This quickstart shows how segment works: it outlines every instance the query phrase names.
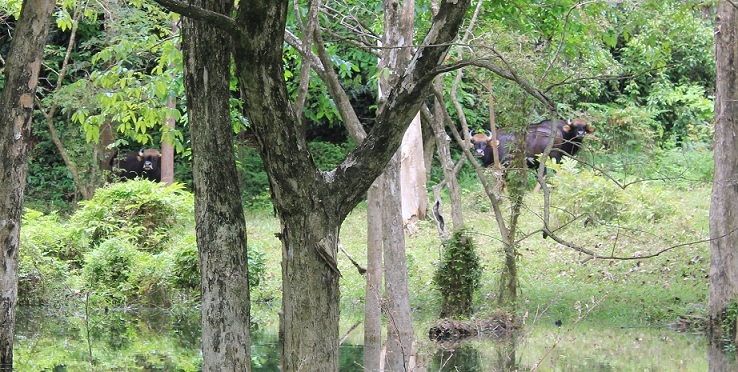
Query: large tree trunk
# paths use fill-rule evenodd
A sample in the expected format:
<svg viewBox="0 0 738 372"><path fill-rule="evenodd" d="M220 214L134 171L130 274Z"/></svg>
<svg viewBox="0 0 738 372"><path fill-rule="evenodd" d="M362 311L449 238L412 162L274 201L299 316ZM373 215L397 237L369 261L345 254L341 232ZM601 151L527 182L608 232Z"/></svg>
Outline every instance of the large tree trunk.
<svg viewBox="0 0 738 372"><path fill-rule="evenodd" d="M247 249L244 217L236 168L229 103L230 63L230 36L203 22L184 18L182 25L185 87L188 103L193 155L193 179L195 195L196 232L200 258L202 284L202 346L204 371L250 371L250 340L249 327L250 304L248 282ZM231 14L232 2L228 0L204 0L197 3L202 6L221 14Z"/></svg>
<svg viewBox="0 0 738 372"><path fill-rule="evenodd" d="M729 335L724 335L721 325L726 314L726 309L731 302L738 301L738 208L738 144L735 137L738 132L738 76L734 64L738 59L738 22L735 5L729 1L721 1L718 6L715 29L717 78L716 87L715 116L714 181L711 201L710 220L711 249L709 315L710 319L709 330L713 340L719 340Z"/></svg>
<svg viewBox="0 0 738 372"><path fill-rule="evenodd" d="M13 36L9 54L5 63L5 82L0 103L0 186L0 246L0 370L13 370L13 345L18 283L18 259L19 241L27 167L27 141L30 136L35 91L46 39L55 2L51 0L24 0L19 20Z"/></svg>

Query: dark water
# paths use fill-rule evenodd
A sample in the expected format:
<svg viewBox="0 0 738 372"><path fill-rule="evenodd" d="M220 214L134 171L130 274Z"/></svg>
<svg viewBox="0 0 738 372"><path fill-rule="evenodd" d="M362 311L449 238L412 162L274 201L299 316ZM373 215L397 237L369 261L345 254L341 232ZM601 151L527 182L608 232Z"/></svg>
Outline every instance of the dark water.
<svg viewBox="0 0 738 372"><path fill-rule="evenodd" d="M87 316L83 314L21 307L18 312L14 361L17 371L199 371L201 365L199 315L197 311L174 312L150 311L111 311ZM419 362L429 371L490 371L513 370L568 371L708 371L710 366L706 340L699 334L677 333L667 328L608 329L597 325L580 325L573 329L551 326L533 327L513 342L506 342L476 339L457 344L436 345L426 340L422 325L417 332ZM254 315L259 328L252 330L252 366L254 371L278 371L278 353L276 335L276 320L272 314L260 315ZM362 331L360 326L348 335L340 351L340 371L360 371L363 358ZM737 370L732 359L728 357L728 370ZM341 323L342 332L354 325Z"/></svg>

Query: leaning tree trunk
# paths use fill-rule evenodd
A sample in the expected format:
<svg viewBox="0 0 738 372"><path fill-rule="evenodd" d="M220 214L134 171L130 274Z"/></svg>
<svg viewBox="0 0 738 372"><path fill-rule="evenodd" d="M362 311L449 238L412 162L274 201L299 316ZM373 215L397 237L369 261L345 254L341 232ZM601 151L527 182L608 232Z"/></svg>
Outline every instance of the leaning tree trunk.
<svg viewBox="0 0 738 372"><path fill-rule="evenodd" d="M0 100L0 353L0 370L13 370L13 346L15 319L15 310L18 292L18 252L20 244L19 240L27 169L27 141L30 136L35 91L46 39L55 2L50 0L24 0L21 12L4 68L5 72L4 86Z"/></svg>
<svg viewBox="0 0 738 372"><path fill-rule="evenodd" d="M249 324L250 304L248 282L247 249L244 217L236 168L229 103L230 63L230 36L203 22L185 18L182 24L185 88L188 105L193 157L193 178L195 197L196 233L200 259L202 299L202 346L204 371L250 371L250 343ZM200 1L200 5L221 14L230 14L233 2L222 0L218 1Z"/></svg>
<svg viewBox="0 0 738 372"><path fill-rule="evenodd" d="M732 1L721 1L718 6L715 29L717 78L716 87L715 116L714 181L711 202L710 217L711 257L710 268L709 331L712 340L716 341L731 335L725 335L721 326L726 314L726 310L730 303L738 300L738 218L738 147L736 147L736 133L738 133L738 73L735 69L734 61L738 60L738 26L737 11ZM731 324L732 332L735 333L735 324Z"/></svg>

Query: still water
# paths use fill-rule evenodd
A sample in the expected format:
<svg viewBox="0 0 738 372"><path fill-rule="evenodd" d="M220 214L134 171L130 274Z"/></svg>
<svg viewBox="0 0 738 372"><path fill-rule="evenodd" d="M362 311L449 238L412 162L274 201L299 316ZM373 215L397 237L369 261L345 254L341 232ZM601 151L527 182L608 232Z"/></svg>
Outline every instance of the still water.
<svg viewBox="0 0 738 372"><path fill-rule="evenodd" d="M476 339L460 344L435 345L427 340L427 326L419 325L416 334L421 343L418 353L427 371L497 371L501 370L580 371L709 371L707 343L702 335L676 332L668 328L610 328L589 324L580 324L573 327L540 324L529 328L514 343ZM51 311L35 308L19 308L18 313L14 360L16 371L199 371L201 357L199 349L200 335L197 311L174 312L148 311L125 312L113 311L88 316L83 313L70 313L59 310ZM270 312L265 315L255 312L254 317L259 325L252 333L253 371L278 371L278 353L276 339L277 322ZM347 334L340 350L340 371L361 371L363 352L361 344L363 330L360 325L349 332L356 322L348 321L340 327ZM724 368L736 368L734 362Z"/></svg>

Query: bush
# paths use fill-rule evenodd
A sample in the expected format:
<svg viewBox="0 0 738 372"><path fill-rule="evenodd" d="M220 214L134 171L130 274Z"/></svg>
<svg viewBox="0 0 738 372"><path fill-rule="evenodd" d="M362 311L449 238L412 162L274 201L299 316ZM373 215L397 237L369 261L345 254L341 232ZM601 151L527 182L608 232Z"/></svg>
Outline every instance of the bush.
<svg viewBox="0 0 738 372"><path fill-rule="evenodd" d="M138 180L112 184L97 190L92 200L80 202L82 206L69 220L71 234L69 239L79 245L78 250L83 253L111 237L121 240L130 241L140 248L154 252L160 252L172 236L177 236L177 232L192 228L194 224L194 200L192 194L186 191L181 183L163 187L150 181Z"/></svg>
<svg viewBox="0 0 738 372"><path fill-rule="evenodd" d="M580 169L575 167L577 162L567 159L560 164L552 164L552 168L556 170L556 176L550 179L555 188L556 211L555 216L561 220L569 220L582 217L588 222L604 223L613 221L630 222L656 222L676 212L674 206L663 201L670 199L665 196L667 191L655 183L641 182L622 188L610 179L605 177L590 169Z"/></svg>
<svg viewBox="0 0 738 372"><path fill-rule="evenodd" d="M84 266L82 270L84 280L88 291L94 295L109 299L116 305L126 304L139 298L139 286L133 279L140 276L133 274L138 270L137 267L143 262L148 263L149 259L145 257L145 253L138 250L133 242L124 239L110 238L88 253L84 255Z"/></svg>
<svg viewBox="0 0 738 372"><path fill-rule="evenodd" d="M69 267L64 261L49 253L61 250L62 243L60 237L64 236L65 227L58 219L56 214L45 215L35 210L26 209L23 217L19 252L18 295L18 302L22 305L41 305L59 301L61 297L71 292L64 284L64 280L69 271Z"/></svg>
<svg viewBox="0 0 738 372"><path fill-rule="evenodd" d="M464 230L455 232L451 239L445 243L441 261L433 276L433 283L442 296L440 317L456 317L471 316L473 295L479 286L482 272L479 256L476 254L474 241Z"/></svg>

